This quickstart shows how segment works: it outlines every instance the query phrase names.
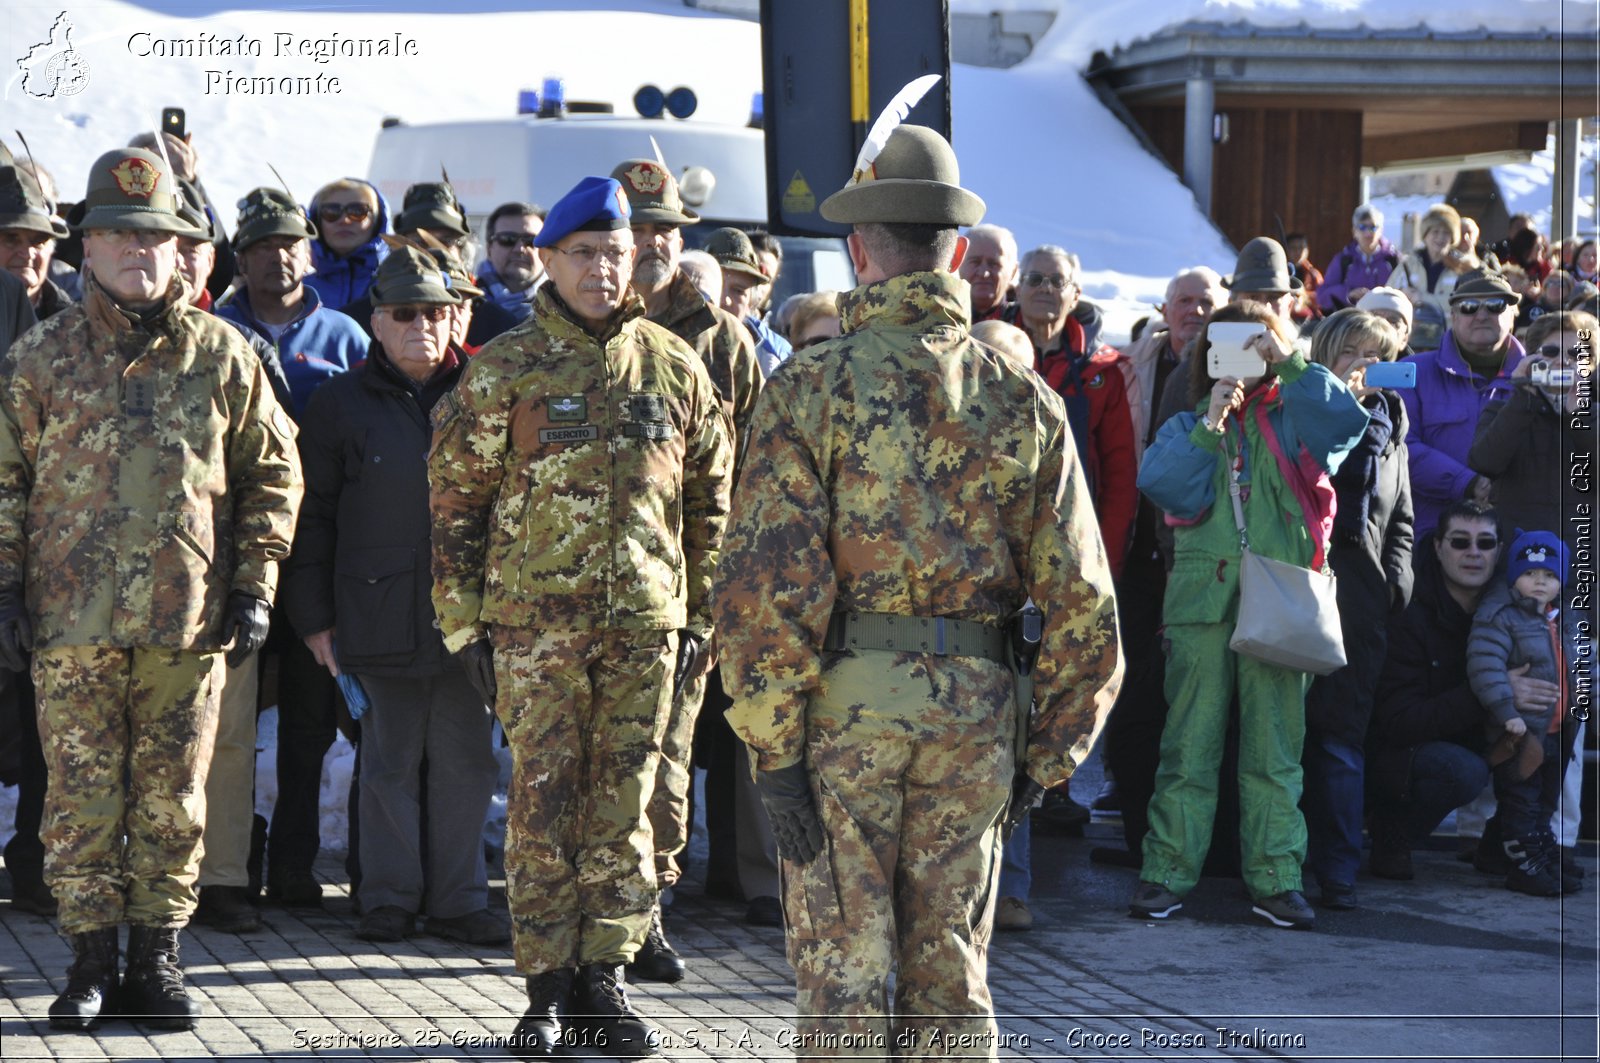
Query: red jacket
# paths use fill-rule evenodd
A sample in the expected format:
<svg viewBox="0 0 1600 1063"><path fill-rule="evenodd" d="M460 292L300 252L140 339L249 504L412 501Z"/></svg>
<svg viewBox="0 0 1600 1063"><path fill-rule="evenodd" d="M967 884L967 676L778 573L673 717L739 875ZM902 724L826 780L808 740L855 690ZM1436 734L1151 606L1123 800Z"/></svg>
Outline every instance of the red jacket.
<svg viewBox="0 0 1600 1063"><path fill-rule="evenodd" d="M1134 435L1124 376L1118 366L1124 355L1108 345L1098 343L1092 355L1084 356L1085 330L1075 318L1068 317L1062 347L1037 357L1036 369L1065 401L1082 464L1088 475L1107 556L1114 577L1119 577L1132 533L1138 498L1136 484L1137 468Z"/></svg>

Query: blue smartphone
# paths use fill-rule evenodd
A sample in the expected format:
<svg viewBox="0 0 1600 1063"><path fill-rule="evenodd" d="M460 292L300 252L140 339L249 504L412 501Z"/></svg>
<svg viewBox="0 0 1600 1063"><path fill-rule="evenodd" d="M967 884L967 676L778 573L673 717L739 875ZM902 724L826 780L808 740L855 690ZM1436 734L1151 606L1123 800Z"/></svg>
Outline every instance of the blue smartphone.
<svg viewBox="0 0 1600 1063"><path fill-rule="evenodd" d="M1366 386L1376 388L1414 388L1416 384L1416 364L1411 362L1378 362L1367 367L1364 374Z"/></svg>

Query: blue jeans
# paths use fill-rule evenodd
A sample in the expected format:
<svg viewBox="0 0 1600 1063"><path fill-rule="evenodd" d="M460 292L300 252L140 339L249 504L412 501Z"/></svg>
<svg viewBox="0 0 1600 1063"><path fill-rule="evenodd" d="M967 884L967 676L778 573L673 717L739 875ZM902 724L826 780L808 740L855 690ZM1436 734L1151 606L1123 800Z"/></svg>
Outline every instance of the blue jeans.
<svg viewBox="0 0 1600 1063"><path fill-rule="evenodd" d="M1402 816L1410 839L1417 841L1429 836L1450 811L1472 800L1489 783L1490 773L1484 758L1471 750L1451 742L1433 741L1421 745L1414 751L1410 774L1408 800L1394 802L1394 810Z"/></svg>
<svg viewBox="0 0 1600 1063"><path fill-rule="evenodd" d="M1363 826L1364 750L1359 746L1343 742L1322 733L1310 732L1307 736L1303 757L1305 784L1303 803L1309 839L1309 863L1320 884L1336 883L1353 886L1360 861Z"/></svg>
<svg viewBox="0 0 1600 1063"><path fill-rule="evenodd" d="M999 890L999 897L1012 897L1027 900L1031 893L1031 826L1029 817L1025 816L1003 848Z"/></svg>

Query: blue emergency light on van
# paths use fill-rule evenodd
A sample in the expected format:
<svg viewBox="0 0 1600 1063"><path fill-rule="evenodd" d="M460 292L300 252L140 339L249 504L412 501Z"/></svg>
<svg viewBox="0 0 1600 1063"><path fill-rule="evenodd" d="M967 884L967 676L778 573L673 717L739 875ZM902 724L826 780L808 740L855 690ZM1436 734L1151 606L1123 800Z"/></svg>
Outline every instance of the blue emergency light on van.
<svg viewBox="0 0 1600 1063"><path fill-rule="evenodd" d="M667 94L665 104L668 112L678 119L687 119L696 111L698 102L695 93L686 86L680 86Z"/></svg>
<svg viewBox="0 0 1600 1063"><path fill-rule="evenodd" d="M518 94L517 114L521 115L538 114L540 107L540 95L537 89L521 89Z"/></svg>
<svg viewBox="0 0 1600 1063"><path fill-rule="evenodd" d="M637 112L641 117L653 119L661 116L666 103L666 96L658 86L651 84L647 84L640 87L633 96L633 103Z"/></svg>
<svg viewBox="0 0 1600 1063"><path fill-rule="evenodd" d="M555 117L561 115L565 109L566 100L564 79L552 77L545 78L540 92L541 104L539 111L540 117Z"/></svg>

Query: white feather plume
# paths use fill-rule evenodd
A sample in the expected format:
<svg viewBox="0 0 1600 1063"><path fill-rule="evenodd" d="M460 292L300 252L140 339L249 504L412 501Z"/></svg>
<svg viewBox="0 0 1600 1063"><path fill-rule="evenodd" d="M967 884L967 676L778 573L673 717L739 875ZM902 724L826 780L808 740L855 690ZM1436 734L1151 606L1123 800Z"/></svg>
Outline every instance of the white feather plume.
<svg viewBox="0 0 1600 1063"><path fill-rule="evenodd" d="M669 172L662 152L656 139L653 135L649 136L656 160L662 169Z"/></svg>
<svg viewBox="0 0 1600 1063"><path fill-rule="evenodd" d="M894 130L909 114L911 110L940 79L941 75L929 74L917 78L905 85L891 100L872 125L855 162L852 183L859 182L872 165Z"/></svg>

